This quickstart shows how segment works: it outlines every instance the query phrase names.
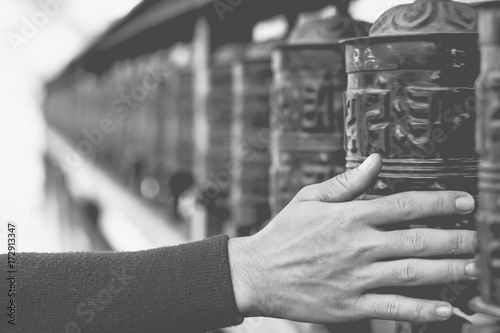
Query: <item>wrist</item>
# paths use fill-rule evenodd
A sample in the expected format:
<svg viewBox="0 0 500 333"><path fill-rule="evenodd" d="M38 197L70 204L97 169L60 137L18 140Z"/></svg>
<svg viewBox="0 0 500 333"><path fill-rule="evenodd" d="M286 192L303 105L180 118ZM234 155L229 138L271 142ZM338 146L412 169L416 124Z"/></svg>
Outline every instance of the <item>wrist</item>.
<svg viewBox="0 0 500 333"><path fill-rule="evenodd" d="M236 303L239 312L245 317L252 317L263 316L258 306L261 304L260 297L262 293L261 269L259 268L258 261L254 260L256 255L255 250L250 244L251 237L238 238L230 239L228 243L228 251L231 275Z"/></svg>

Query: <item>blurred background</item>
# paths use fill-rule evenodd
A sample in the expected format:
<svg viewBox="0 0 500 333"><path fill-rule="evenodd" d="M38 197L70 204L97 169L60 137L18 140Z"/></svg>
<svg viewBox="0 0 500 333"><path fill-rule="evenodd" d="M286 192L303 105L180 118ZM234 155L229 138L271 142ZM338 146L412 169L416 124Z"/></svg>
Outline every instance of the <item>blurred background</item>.
<svg viewBox="0 0 500 333"><path fill-rule="evenodd" d="M23 36L22 28L27 20L32 21L34 15L47 8L49 1L23 0L9 0L0 2L1 30L0 48L1 70L5 79L1 84L2 95L6 100L6 106L4 110L6 117L1 136L4 143L5 160L1 163L2 183L0 218L3 223L10 220L18 223L21 251L53 251L70 250L69 244L62 239L61 228L65 221L60 221L50 211L44 185L46 179L42 157L47 148L47 128L43 115L44 85L66 65L115 21L127 14L140 1L136 0L86 1L61 1L60 8L56 8L47 23L27 39L21 39L16 43L18 36ZM0 251L5 251L4 245Z"/></svg>

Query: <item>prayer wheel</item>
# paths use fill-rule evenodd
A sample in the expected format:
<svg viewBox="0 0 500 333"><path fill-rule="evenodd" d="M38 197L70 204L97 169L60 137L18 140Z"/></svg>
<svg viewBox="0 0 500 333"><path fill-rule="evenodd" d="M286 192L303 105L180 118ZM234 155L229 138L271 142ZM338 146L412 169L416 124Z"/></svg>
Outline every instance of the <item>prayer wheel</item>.
<svg viewBox="0 0 500 333"><path fill-rule="evenodd" d="M107 97L106 105L108 109L108 116L113 121L114 131L109 135L111 143L111 164L110 169L111 175L122 182L125 182L127 176L126 174L125 151L126 147L124 147L125 137L126 130L125 132L126 113L119 107L123 107L120 102L120 95L122 92L122 88L124 85L122 68L123 70L123 62L117 62L107 73L105 78L107 87L106 91Z"/></svg>
<svg viewBox="0 0 500 333"><path fill-rule="evenodd" d="M132 100L139 106L131 111L138 113L134 119L134 129L138 161L141 167L138 177L139 188L142 196L150 200L154 200L159 191L159 185L155 174L158 164L157 147L159 128L158 115L160 110L158 108L158 96L160 79L158 79L154 70L153 64L149 56L143 56L135 60L135 65L137 70L133 88L130 93Z"/></svg>
<svg viewBox="0 0 500 333"><path fill-rule="evenodd" d="M156 106L158 117L158 126L159 134L157 140L157 151L159 158L159 163L155 173L160 185L160 189L158 195L158 202L167 203L171 196L169 186L170 178L174 175L178 168L178 160L176 155L177 149L178 123L177 118L178 114L178 110L176 102L177 96L177 77L175 67L169 60L168 54L161 54L159 64L155 71L159 78L158 94L156 97Z"/></svg>
<svg viewBox="0 0 500 333"><path fill-rule="evenodd" d="M160 180L163 173L161 172L162 160L163 155L161 153L162 136L164 129L164 113L171 111L164 108L162 101L164 92L162 89L165 79L162 75L167 64L164 52L158 52L150 55L144 56L138 60L138 64L140 76L137 84L132 91L132 97L139 104L140 120L138 124L139 128L139 145L143 161L143 168L140 180L140 190L143 197L154 203L158 203L158 197L162 188Z"/></svg>
<svg viewBox="0 0 500 333"><path fill-rule="evenodd" d="M481 49L481 74L477 82L477 118L476 139L477 149L480 155L479 172L479 209L476 217L478 234L480 275L479 282L480 297L471 302L474 310L488 314L497 319L497 323L475 327L471 332L480 333L500 333L500 1L493 1L480 4L479 17L479 41Z"/></svg>
<svg viewBox="0 0 500 333"><path fill-rule="evenodd" d="M244 58L233 65L233 96L232 153L233 165L231 169L232 182L231 191L232 222L235 224L236 232L239 236L246 236L258 231L261 226L270 219L269 195L270 141L270 129L269 125L270 111L270 95L273 76L271 65L271 58L272 52L280 43L274 41L265 43L253 44L249 46Z"/></svg>
<svg viewBox="0 0 500 333"><path fill-rule="evenodd" d="M270 200L273 216L280 212L303 187L329 179L345 171L345 153L343 149L343 96L346 86L345 58L339 40L360 35L367 24L355 21L346 16L337 16L325 19L310 21L298 26L292 32L287 43L276 51L273 57L274 83L274 94L271 115L271 147L272 155Z"/></svg>
<svg viewBox="0 0 500 333"><path fill-rule="evenodd" d="M125 62L117 62L109 72L110 80L110 86L109 105L111 112L111 117L115 122L116 126L114 138L115 142L113 146L114 159L114 163L112 175L124 183L128 182L129 172L129 168L126 157L127 155L127 147L124 143L127 139L127 135L126 126L129 114L127 112L127 108L120 98L121 94L124 93L124 88L126 84L125 79Z"/></svg>
<svg viewBox="0 0 500 333"><path fill-rule="evenodd" d="M178 107L179 134L177 152L177 156L179 163L179 172L183 172L191 174L193 173L193 152L194 148L193 131L193 102L193 76L190 68L180 68L177 74L178 78L177 107Z"/></svg>
<svg viewBox="0 0 500 333"><path fill-rule="evenodd" d="M165 131L170 132L170 137L171 145L174 150L175 161L174 174L184 173L193 174L193 168L194 141L193 126L194 117L193 106L193 83L192 62L192 51L190 47L181 44L173 47L169 52L168 59L170 66L162 68L163 76L170 85L171 94L172 101L170 102L172 115L169 116L167 127Z"/></svg>
<svg viewBox="0 0 500 333"><path fill-rule="evenodd" d="M160 82L159 89L160 92L157 103L159 118L161 129L159 140L159 153L161 161L160 165L161 171L159 171L167 181L175 173L178 168L178 160L176 154L179 130L178 126L177 89L178 81L177 72L172 64L167 62L166 57L163 66L165 72L169 72L172 74L167 76Z"/></svg>
<svg viewBox="0 0 500 333"><path fill-rule="evenodd" d="M100 160L100 164L103 169L108 172L113 172L115 164L115 149L118 143L116 140L116 122L112 119L110 110L111 108L111 103L110 98L112 85L108 71L100 76L97 88L99 92L99 97L98 101L101 111L97 116L96 122L93 129L98 129L100 135L102 132L102 155Z"/></svg>
<svg viewBox="0 0 500 333"><path fill-rule="evenodd" d="M190 69L190 60L183 64L176 61L176 57L171 54L176 52L170 50L160 52L162 61L156 72L161 78L159 98L159 112L160 136L158 148L161 161L158 173L161 186L157 200L161 203L168 204L170 211L176 215L178 198L181 193L192 185L193 147L193 136L192 73ZM190 52L184 57L190 59Z"/></svg>
<svg viewBox="0 0 500 333"><path fill-rule="evenodd" d="M214 53L213 59L210 69L210 84L207 109L208 135L208 148L206 154L206 170L204 171L203 198L207 211L207 224L208 236L221 234L224 223L230 218L229 197L231 185L231 131L233 118L232 69L232 65L244 55L246 46L237 44L222 47Z"/></svg>
<svg viewBox="0 0 500 333"><path fill-rule="evenodd" d="M385 13L373 25L369 37L353 39L345 41L348 84L345 101L345 147L347 154L347 169L358 167L372 153L379 153L384 159L381 173L362 198L370 199L407 191L458 190L477 195L477 170L478 157L474 148L474 130L476 115L474 84L479 72L479 58L477 42L477 14L474 8L466 4L447 0L417 0L413 4L396 6ZM403 291L410 297L446 300L468 312L466 304L476 291L476 285L469 283L457 286L430 286ZM448 229L474 229L473 216L422 220L411 223L407 227L426 227ZM401 332L460 332L464 321L454 317L446 322L413 326L401 324Z"/></svg>
<svg viewBox="0 0 500 333"><path fill-rule="evenodd" d="M181 66L177 66L175 70L169 72L168 77L174 76L176 81L175 92L175 107L177 126L177 136L175 142L175 158L177 162L177 167L174 173L169 180L168 187L170 196L174 196L173 208L175 217L179 217L179 201L182 194L194 185L193 165L194 149L194 142L193 123L194 119L193 96L193 75L190 67Z"/></svg>
<svg viewBox="0 0 500 333"><path fill-rule="evenodd" d="M136 75L132 59L125 59L123 63L120 75L120 79L122 83L118 88L119 99L120 101L116 107L118 107L123 115L123 128L124 132L123 137L123 143L124 150L122 151L123 157L126 181L125 182L127 188L134 192L138 190L138 179L140 178L141 166L137 151L136 137L137 125L136 127L137 109L138 105L134 103L131 97L131 92L136 82L135 83Z"/></svg>

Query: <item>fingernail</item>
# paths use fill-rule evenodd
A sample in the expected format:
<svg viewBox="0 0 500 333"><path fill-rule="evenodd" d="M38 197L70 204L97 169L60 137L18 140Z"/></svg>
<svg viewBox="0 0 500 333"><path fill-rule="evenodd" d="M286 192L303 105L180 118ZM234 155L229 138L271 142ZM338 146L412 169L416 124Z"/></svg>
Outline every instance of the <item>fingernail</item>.
<svg viewBox="0 0 500 333"><path fill-rule="evenodd" d="M441 318L447 319L451 317L453 311L451 306L447 305L448 306L441 306L436 309L436 315Z"/></svg>
<svg viewBox="0 0 500 333"><path fill-rule="evenodd" d="M464 212L470 212L474 209L475 205L474 199L470 196L463 196L465 197L461 197L456 200L456 206L457 210Z"/></svg>
<svg viewBox="0 0 500 333"><path fill-rule="evenodd" d="M371 155L357 168L361 171L364 171L368 169L372 163L372 155Z"/></svg>
<svg viewBox="0 0 500 333"><path fill-rule="evenodd" d="M467 274L471 277L476 278L478 275L479 277L479 270L476 264L477 263L470 263L466 265L465 270Z"/></svg>

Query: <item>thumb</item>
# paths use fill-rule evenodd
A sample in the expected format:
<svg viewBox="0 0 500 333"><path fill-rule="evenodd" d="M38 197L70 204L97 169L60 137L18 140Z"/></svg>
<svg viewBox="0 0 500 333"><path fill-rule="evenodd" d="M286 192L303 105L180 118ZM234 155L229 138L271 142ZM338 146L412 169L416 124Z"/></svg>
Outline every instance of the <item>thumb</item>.
<svg viewBox="0 0 500 333"><path fill-rule="evenodd" d="M369 157L357 168L348 171L336 177L322 183L306 187L297 195L296 200L303 201L340 202L344 202L353 200L361 195L374 180L381 170L382 164L382 158L379 154L374 154Z"/></svg>

